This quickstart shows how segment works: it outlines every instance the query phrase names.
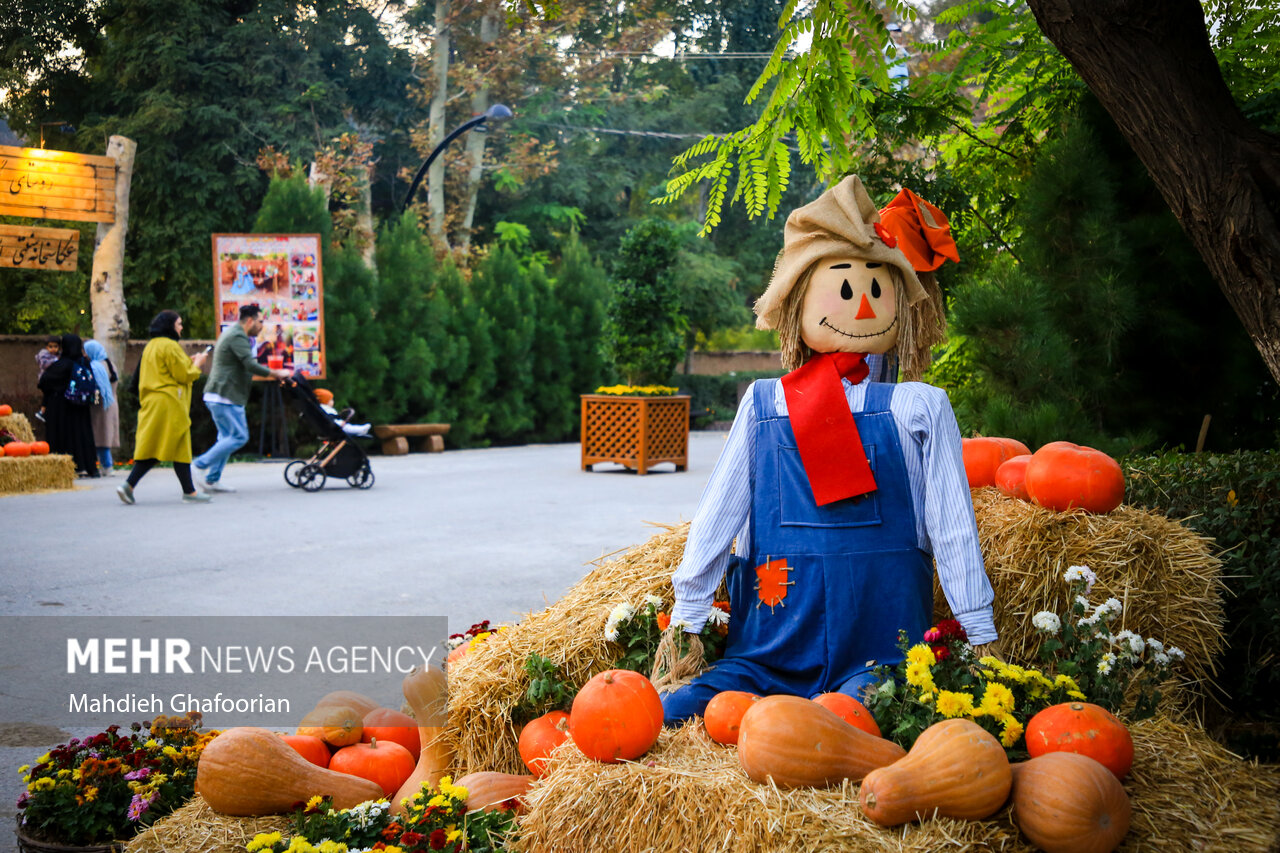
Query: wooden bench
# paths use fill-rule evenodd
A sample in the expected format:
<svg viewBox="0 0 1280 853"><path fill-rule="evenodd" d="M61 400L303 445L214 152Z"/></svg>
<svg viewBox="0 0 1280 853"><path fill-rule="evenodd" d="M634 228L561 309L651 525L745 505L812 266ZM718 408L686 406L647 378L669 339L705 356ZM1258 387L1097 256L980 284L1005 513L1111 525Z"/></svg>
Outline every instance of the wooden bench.
<svg viewBox="0 0 1280 853"><path fill-rule="evenodd" d="M416 441L413 449L428 452L442 452L444 448L443 436L449 432L451 424L407 424L405 425L382 425L374 426L372 431L375 437L382 440L382 454L387 455L404 455L410 452L410 438Z"/></svg>

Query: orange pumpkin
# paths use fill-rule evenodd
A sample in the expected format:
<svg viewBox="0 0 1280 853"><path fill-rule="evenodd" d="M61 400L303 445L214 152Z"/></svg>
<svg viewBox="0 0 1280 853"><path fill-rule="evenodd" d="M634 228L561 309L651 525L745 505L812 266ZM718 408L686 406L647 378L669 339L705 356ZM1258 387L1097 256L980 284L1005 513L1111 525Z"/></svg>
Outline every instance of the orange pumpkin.
<svg viewBox="0 0 1280 853"><path fill-rule="evenodd" d="M839 692L831 692L814 697L814 702L834 712L851 725L877 737L882 736L880 728L867 708L855 698Z"/></svg>
<svg viewBox="0 0 1280 853"><path fill-rule="evenodd" d="M329 748L321 738L309 735L282 735L283 740L303 757L316 766L328 768L331 755Z"/></svg>
<svg viewBox="0 0 1280 853"><path fill-rule="evenodd" d="M315 709L303 718L301 725L295 733L301 735L309 735L319 737L332 746L343 747L359 743L361 739L362 729L362 717L350 707L335 705L324 705Z"/></svg>
<svg viewBox="0 0 1280 853"><path fill-rule="evenodd" d="M1129 829L1131 817L1131 803L1121 783L1105 767L1087 756L1066 752L1055 752L1013 765L1012 818L1024 835L1045 853L1109 853L1117 848Z"/></svg>
<svg viewBox="0 0 1280 853"><path fill-rule="evenodd" d="M570 714L570 736L585 756L608 764L637 758L654 745L661 731L663 723L663 710L660 697L648 678L638 673L625 670L608 670L595 676L585 684L574 699Z"/></svg>
<svg viewBox="0 0 1280 853"><path fill-rule="evenodd" d="M452 664L460 660L469 652L469 644L465 642L450 651L446 659L446 664Z"/></svg>
<svg viewBox="0 0 1280 853"><path fill-rule="evenodd" d="M1008 459L1021 455L1028 455L1032 452L1023 444L1015 439L996 437L977 437L962 440L962 456L967 478L971 489L996 485L995 476L1000 465Z"/></svg>
<svg viewBox="0 0 1280 853"><path fill-rule="evenodd" d="M8 416L12 414L12 409L10 405L6 404L0 404L0 417L4 417Z"/></svg>
<svg viewBox="0 0 1280 853"><path fill-rule="evenodd" d="M706 707L703 716L704 724L711 739L719 744L736 745L739 739L741 721L747 710L761 698L756 694L744 691L722 691L712 698Z"/></svg>
<svg viewBox="0 0 1280 853"><path fill-rule="evenodd" d="M1030 500L1025 481L1026 469L1032 457L1028 455L1020 455L1011 458L1002 463L996 471L995 482L996 487L1005 495L1026 501Z"/></svg>
<svg viewBox="0 0 1280 853"><path fill-rule="evenodd" d="M1050 443L1039 449L1028 463L1025 476L1026 489L1032 501L1044 507L1059 511L1077 507L1093 513L1105 513L1113 510L1123 502L1125 481L1122 470L1116 461L1101 451L1063 441Z"/></svg>
<svg viewBox="0 0 1280 853"><path fill-rule="evenodd" d="M393 796L414 771L416 759L399 743L378 741L376 738L367 743L356 743L338 750L330 760L329 769L366 779L379 785L387 797Z"/></svg>
<svg viewBox="0 0 1280 853"><path fill-rule="evenodd" d="M417 720L399 711L388 708L380 708L365 714L362 724L361 742L369 743L375 737L384 742L394 742L403 746L415 757L420 754L421 746Z"/></svg>
<svg viewBox="0 0 1280 853"><path fill-rule="evenodd" d="M1081 702L1070 702L1052 706L1041 711L1031 718L1026 727L1025 736L1028 752L1033 758L1053 752L1071 752L1089 756L1105 766L1119 779L1123 779L1132 766L1134 751L1133 741L1125 725L1108 711L1097 705Z"/></svg>
<svg viewBox="0 0 1280 853"><path fill-rule="evenodd" d="M0 457L3 457L5 454L4 445L0 445Z"/></svg>
<svg viewBox="0 0 1280 853"><path fill-rule="evenodd" d="M902 747L886 739L873 736L847 723L832 711L810 700L795 696L776 695L763 698L749 708L741 724L738 745L739 763L752 781L763 782L771 779L778 787L822 787L845 780L860 781L873 769L891 764L907 755Z"/></svg>
<svg viewBox="0 0 1280 853"><path fill-rule="evenodd" d="M37 441L30 444L31 452L32 455L46 455L50 452L50 448L47 442L43 441Z"/></svg>
<svg viewBox="0 0 1280 853"><path fill-rule="evenodd" d="M30 444L18 441L14 441L4 445L5 455L11 457L19 458L29 456L31 452Z"/></svg>
<svg viewBox="0 0 1280 853"><path fill-rule="evenodd" d="M569 714L562 711L551 711L526 724L520 732L518 743L518 749L522 759L535 778L540 778L545 775L547 760L553 750L569 738Z"/></svg>

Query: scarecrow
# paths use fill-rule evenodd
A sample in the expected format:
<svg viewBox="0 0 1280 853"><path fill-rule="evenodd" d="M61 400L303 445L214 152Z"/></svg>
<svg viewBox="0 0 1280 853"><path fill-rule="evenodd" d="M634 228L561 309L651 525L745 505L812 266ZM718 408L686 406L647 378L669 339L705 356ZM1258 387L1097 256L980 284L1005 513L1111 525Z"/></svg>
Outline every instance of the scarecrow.
<svg viewBox="0 0 1280 853"><path fill-rule="evenodd" d="M996 653L992 588L986 576L961 451L961 436L945 391L917 381L892 382L899 368L907 379L917 379L945 332L941 300L933 273L946 259L959 261L944 214L906 189L879 214L858 178L851 176L789 216L772 281L755 306L758 328L779 330L786 377L755 382L743 398L726 444L695 513L682 563L673 576L676 604L654 668L659 688L669 688L700 667L701 649L696 637L710 615L714 594L726 572L731 608L726 656L705 673L662 697L668 725L701 713L713 695L726 689L806 697L836 690L858 698L860 690L874 682L873 668L898 663L897 632L919 639L931 624L933 561L952 610L980 652ZM673 629L688 631L689 652L678 660Z"/></svg>

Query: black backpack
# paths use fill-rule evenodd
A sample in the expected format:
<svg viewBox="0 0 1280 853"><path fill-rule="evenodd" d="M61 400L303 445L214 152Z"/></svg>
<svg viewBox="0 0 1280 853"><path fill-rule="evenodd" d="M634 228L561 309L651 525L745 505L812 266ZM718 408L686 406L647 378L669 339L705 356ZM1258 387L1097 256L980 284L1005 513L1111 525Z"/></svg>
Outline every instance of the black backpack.
<svg viewBox="0 0 1280 853"><path fill-rule="evenodd" d="M64 392L64 398L70 404L80 406L101 405L102 397L89 363L84 358L74 362L69 383Z"/></svg>

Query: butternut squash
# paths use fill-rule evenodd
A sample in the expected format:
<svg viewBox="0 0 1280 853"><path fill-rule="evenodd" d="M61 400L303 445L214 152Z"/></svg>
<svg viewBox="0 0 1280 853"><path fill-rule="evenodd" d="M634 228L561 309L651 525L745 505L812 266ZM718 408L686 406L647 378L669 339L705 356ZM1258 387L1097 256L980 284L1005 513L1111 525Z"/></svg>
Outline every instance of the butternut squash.
<svg viewBox="0 0 1280 853"><path fill-rule="evenodd" d="M1006 754L998 740L971 720L957 718L936 723L923 732L906 756L894 764L871 771L863 781L859 794L860 804L865 816L883 826L894 826L935 815L972 820L986 818L999 810L1008 798L1013 776Z"/></svg>
<svg viewBox="0 0 1280 853"><path fill-rule="evenodd" d="M327 706L345 706L357 712L361 719L370 712L381 707L380 703L363 694L352 691L343 690L329 693L317 701L315 708L317 709Z"/></svg>
<svg viewBox="0 0 1280 853"><path fill-rule="evenodd" d="M465 788L468 792L466 807L468 811L501 809L507 801L519 798L525 795L535 780L534 776L485 771L472 773L456 780L454 784Z"/></svg>
<svg viewBox="0 0 1280 853"><path fill-rule="evenodd" d="M899 745L856 728L825 707L802 697L776 695L763 698L751 705L742 718L738 738L738 753L740 764L751 779L760 783L770 779L779 787L822 787L847 779L857 781L876 768L890 764L907 754Z"/></svg>
<svg viewBox="0 0 1280 853"><path fill-rule="evenodd" d="M1014 806L1012 816L1015 823L1029 840L1047 853L1109 853L1118 846L1128 831L1131 817L1131 803L1123 787L1111 770L1094 759L1074 752L1052 752L1012 766L1013 776L1012 797Z"/></svg>
<svg viewBox="0 0 1280 853"><path fill-rule="evenodd" d="M406 810L402 802L418 792L424 783L434 786L448 771L453 761L453 749L444 742L444 732L447 719L448 688L446 674L437 667L415 668L402 681L402 691L413 717L417 720L421 751L413 772L391 799L393 814L403 814Z"/></svg>
<svg viewBox="0 0 1280 853"><path fill-rule="evenodd" d="M213 739L203 750L197 767L196 790L215 812L233 816L257 816L289 813L298 802L304 802L316 795L331 795L336 809L350 808L363 802L385 796L380 786L374 782L316 766L303 757L276 734L265 729L252 727L240 727L226 730Z"/></svg>

